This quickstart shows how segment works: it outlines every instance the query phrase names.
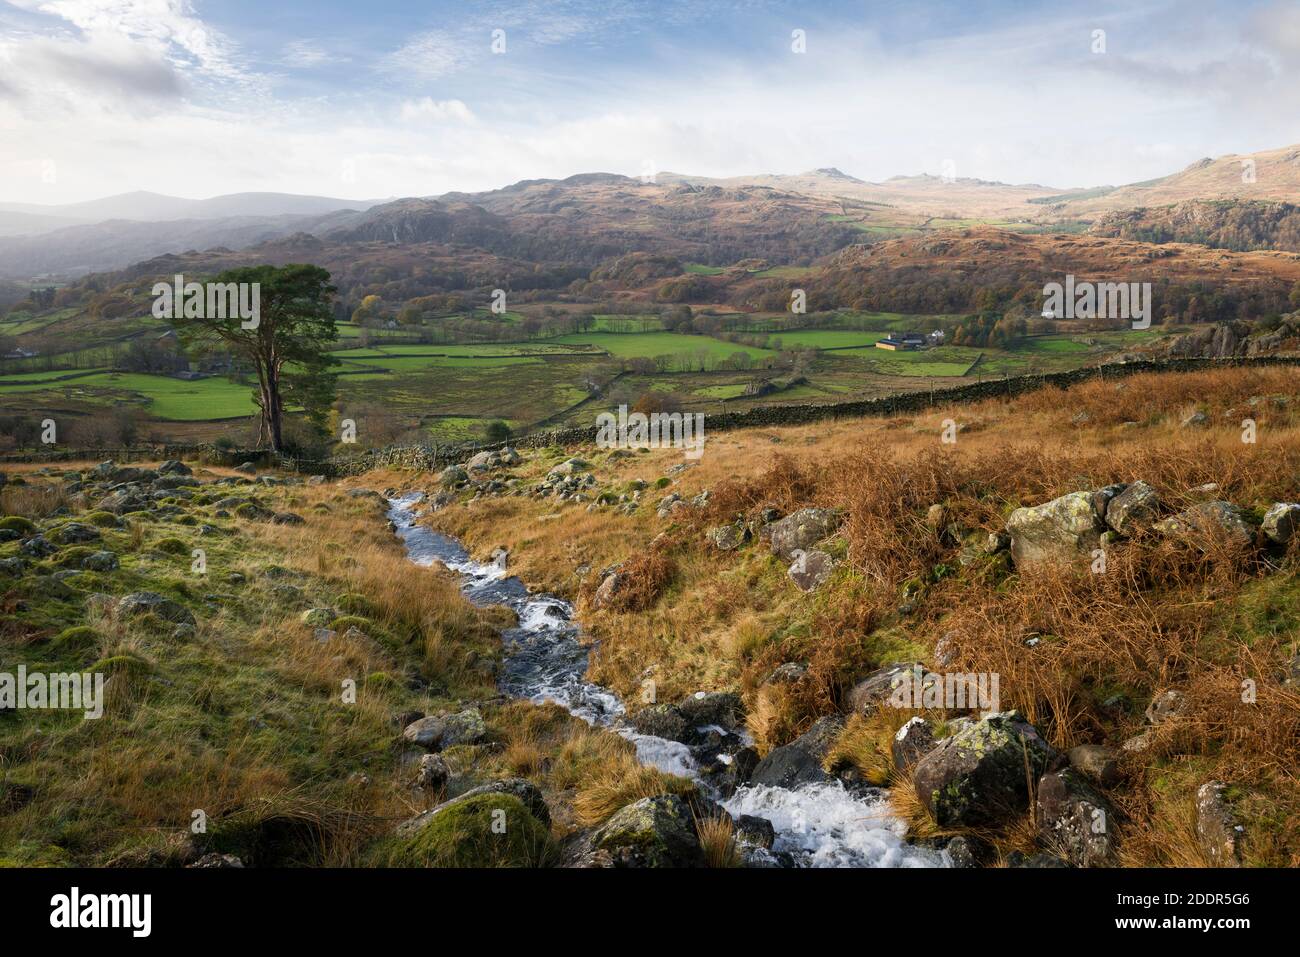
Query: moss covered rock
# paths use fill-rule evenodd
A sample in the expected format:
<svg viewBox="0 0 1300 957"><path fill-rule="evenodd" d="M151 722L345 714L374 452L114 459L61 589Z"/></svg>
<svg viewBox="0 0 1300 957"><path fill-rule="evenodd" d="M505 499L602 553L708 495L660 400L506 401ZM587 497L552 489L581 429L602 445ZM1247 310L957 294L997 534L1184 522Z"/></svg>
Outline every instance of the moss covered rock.
<svg viewBox="0 0 1300 957"><path fill-rule="evenodd" d="M539 867L551 865L556 859L556 846L548 828L539 821L519 798L507 793L480 793L456 799L429 812L420 826L388 843L381 855L388 866L415 867Z"/></svg>
<svg viewBox="0 0 1300 957"><path fill-rule="evenodd" d="M679 795L660 795L642 799L617 811L593 836L593 846L609 853L618 865L634 867L697 867L702 861L702 849L695 829L694 818L690 804Z"/></svg>
<svg viewBox="0 0 1300 957"><path fill-rule="evenodd" d="M977 723L943 740L917 763L914 776L916 790L923 804L939 826L1002 826L1027 810L1029 803L1029 779L1036 780L1059 762L1059 756L1016 711L991 714Z"/></svg>
<svg viewBox="0 0 1300 957"><path fill-rule="evenodd" d="M35 532L35 524L23 516L6 516L0 519L0 529L8 530L17 532L23 535L29 535Z"/></svg>

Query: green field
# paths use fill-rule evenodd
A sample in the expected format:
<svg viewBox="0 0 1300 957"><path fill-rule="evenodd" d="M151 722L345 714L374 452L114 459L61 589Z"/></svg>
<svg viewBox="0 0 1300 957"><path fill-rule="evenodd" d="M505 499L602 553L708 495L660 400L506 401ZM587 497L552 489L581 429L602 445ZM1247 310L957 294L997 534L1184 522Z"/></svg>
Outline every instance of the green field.
<svg viewBox="0 0 1300 957"><path fill-rule="evenodd" d="M841 349L866 346L871 346L878 340L887 337L885 332L826 329L808 329L773 334L769 339L767 344L769 348L775 348L774 344L778 339L784 348L794 348Z"/></svg>
<svg viewBox="0 0 1300 957"><path fill-rule="evenodd" d="M773 355L769 350L725 342L705 336L680 334L667 332L643 333L586 333L564 336L552 341L569 345L595 346L619 358L651 358L667 355L685 355L692 356L704 353L714 359L720 360L739 352L745 353L755 359L764 359Z"/></svg>
<svg viewBox="0 0 1300 957"><path fill-rule="evenodd" d="M694 263L686 263L684 266L685 271L689 273L709 276L718 275L726 271L725 267L710 266Z"/></svg>
<svg viewBox="0 0 1300 957"><path fill-rule="evenodd" d="M42 381L12 381L8 376L0 380L0 394L57 392L68 398L100 403L143 398L148 412L161 419L177 421L199 421L248 415L255 411L251 387L218 377L189 381L147 374L102 372L61 383Z"/></svg>

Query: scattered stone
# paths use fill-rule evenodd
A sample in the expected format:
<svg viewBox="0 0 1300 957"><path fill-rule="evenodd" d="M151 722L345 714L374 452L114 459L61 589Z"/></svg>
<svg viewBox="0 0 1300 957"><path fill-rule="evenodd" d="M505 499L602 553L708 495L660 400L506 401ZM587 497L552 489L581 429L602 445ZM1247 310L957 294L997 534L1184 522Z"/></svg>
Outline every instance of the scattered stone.
<svg viewBox="0 0 1300 957"><path fill-rule="evenodd" d="M716 725L725 728L731 728L740 724L744 717L743 706L739 695L729 692L706 692L700 691L681 699L676 706L690 726Z"/></svg>
<svg viewBox="0 0 1300 957"><path fill-rule="evenodd" d="M1253 530L1243 519L1239 509L1233 504L1223 501L1213 501L1196 505L1155 525L1157 531L1167 536L1185 539L1197 539L1204 545L1206 539L1223 541L1235 547L1243 548L1253 541Z"/></svg>
<svg viewBox="0 0 1300 957"><path fill-rule="evenodd" d="M234 468L235 472L245 475L252 476L256 475L256 466L251 462L244 462Z"/></svg>
<svg viewBox="0 0 1300 957"><path fill-rule="evenodd" d="M1129 535L1155 521L1160 504L1158 493L1149 484L1139 480L1129 485L1108 501L1104 513L1106 524L1116 532L1122 535Z"/></svg>
<svg viewBox="0 0 1300 957"><path fill-rule="evenodd" d="M788 576L800 590L806 592L814 590L826 582L830 577L836 564L833 558L825 552L817 550L805 552L796 549L793 554L794 560L787 571Z"/></svg>
<svg viewBox="0 0 1300 957"><path fill-rule="evenodd" d="M1288 544L1300 529L1300 504L1292 503L1276 503L1265 513L1261 528L1270 541L1283 545Z"/></svg>
<svg viewBox="0 0 1300 957"><path fill-rule="evenodd" d="M708 541L717 549L723 551L731 551L740 547L748 536L748 530L742 525L734 523L710 528L706 534Z"/></svg>
<svg viewBox="0 0 1300 957"><path fill-rule="evenodd" d="M126 595L117 602L116 613L119 618L129 618L149 613L176 624L196 624L195 619L190 610L180 603L153 592L143 591Z"/></svg>
<svg viewBox="0 0 1300 957"><path fill-rule="evenodd" d="M758 763L750 780L750 784L762 784L774 787L791 788L804 784L829 782L832 778L822 768L822 762L843 728L843 719L835 714L821 719L806 733L791 743L775 748Z"/></svg>
<svg viewBox="0 0 1300 957"><path fill-rule="evenodd" d="M1200 786L1196 796L1196 833L1202 849L1213 867L1237 867L1241 865L1241 839L1245 830L1238 822L1226 798L1226 786L1220 782L1213 781Z"/></svg>
<svg viewBox="0 0 1300 957"><path fill-rule="evenodd" d="M895 733L891 748L895 768L900 771L906 771L935 746L934 727L927 719L915 715Z"/></svg>
<svg viewBox="0 0 1300 957"><path fill-rule="evenodd" d="M83 570L98 572L111 572L119 567L119 560L113 552L106 550L99 550L88 556L83 560L81 566Z"/></svg>
<svg viewBox="0 0 1300 957"><path fill-rule="evenodd" d="M443 757L438 754L426 754L421 756L418 763L414 781L414 788L436 792L441 791L446 785L450 776L450 771Z"/></svg>
<svg viewBox="0 0 1300 957"><path fill-rule="evenodd" d="M937 677L918 662L892 663L877 670L855 684L848 694L846 702L850 711L867 714L886 703L897 688L904 682L918 682L922 689Z"/></svg>
<svg viewBox="0 0 1300 957"><path fill-rule="evenodd" d="M167 475L192 476L192 469L179 460L167 460L160 465L157 470L160 475Z"/></svg>
<svg viewBox="0 0 1300 957"><path fill-rule="evenodd" d="M453 487L465 484L469 478L467 471L459 466L454 465L448 467L441 472L439 476L439 483L445 487Z"/></svg>
<svg viewBox="0 0 1300 957"><path fill-rule="evenodd" d="M1172 717L1179 715L1185 711L1187 704L1185 697L1182 693L1172 689L1163 692L1154 699L1146 711L1145 716L1148 723L1152 725L1158 725Z"/></svg>
<svg viewBox="0 0 1300 957"><path fill-rule="evenodd" d="M984 552L989 555L994 555L1009 550L1011 543L1011 536L1004 532L993 532L988 534L984 547Z"/></svg>
<svg viewBox="0 0 1300 957"><path fill-rule="evenodd" d="M775 830L770 820L752 815L742 815L736 819L734 832L737 841L750 846L770 850L775 842Z"/></svg>
<svg viewBox="0 0 1300 957"><path fill-rule="evenodd" d="M43 559L56 554L59 550L58 546L51 542L43 536L37 535L23 542L19 547L20 553L35 559Z"/></svg>
<svg viewBox="0 0 1300 957"><path fill-rule="evenodd" d="M406 726L402 733L403 738L430 751L437 751L459 744L478 744L487 737L487 729L480 712L475 708L467 708L457 713L441 713L417 720Z"/></svg>
<svg viewBox="0 0 1300 957"><path fill-rule="evenodd" d="M282 525L302 525L306 523L302 516L295 513L286 512L272 514L271 520L273 524Z"/></svg>
<svg viewBox="0 0 1300 957"><path fill-rule="evenodd" d="M686 736L690 726L686 718L675 705L665 703L652 705L638 711L630 720L634 729L639 733L681 742Z"/></svg>
<svg viewBox="0 0 1300 957"><path fill-rule="evenodd" d="M1206 425L1210 422L1209 416L1205 413L1198 410L1188 415L1181 420L1180 425L1183 428L1189 428L1202 427Z"/></svg>
<svg viewBox="0 0 1300 957"><path fill-rule="evenodd" d="M204 855L186 867L199 869L230 868L245 868L242 860L237 856L229 854L223 854L212 852Z"/></svg>
<svg viewBox="0 0 1300 957"><path fill-rule="evenodd" d="M101 536L100 530L92 525L74 522L61 526L52 534L58 541L65 545L78 544L99 540Z"/></svg>
<svg viewBox="0 0 1300 957"><path fill-rule="evenodd" d="M326 627L338 617L336 612L333 608L325 607L316 607L303 611L300 616L300 622L307 627L316 628Z"/></svg>
<svg viewBox="0 0 1300 957"><path fill-rule="evenodd" d="M801 680L807 672L807 665L800 662L785 662L773 670L766 678L762 684L771 685L794 684Z"/></svg>
<svg viewBox="0 0 1300 957"><path fill-rule="evenodd" d="M1080 774L1069 768L1042 776L1038 783L1037 814L1041 841L1058 850L1073 864L1084 867L1103 866L1113 864L1116 850L1113 823L1114 811L1106 800L1097 793Z"/></svg>
<svg viewBox="0 0 1300 957"><path fill-rule="evenodd" d="M785 560L793 560L795 550L805 551L835 532L841 521L840 515L836 510L823 508L804 508L765 527L764 533L769 539L772 553Z"/></svg>
<svg viewBox="0 0 1300 957"><path fill-rule="evenodd" d="M1067 754L1071 767L1104 788L1111 788L1117 785L1121 779L1118 767L1118 753L1115 749L1102 745L1086 744L1070 748Z"/></svg>
<svg viewBox="0 0 1300 957"><path fill-rule="evenodd" d="M599 609L609 606L616 596L621 582L617 573L611 573L602 580L595 593L592 601L594 609Z"/></svg>

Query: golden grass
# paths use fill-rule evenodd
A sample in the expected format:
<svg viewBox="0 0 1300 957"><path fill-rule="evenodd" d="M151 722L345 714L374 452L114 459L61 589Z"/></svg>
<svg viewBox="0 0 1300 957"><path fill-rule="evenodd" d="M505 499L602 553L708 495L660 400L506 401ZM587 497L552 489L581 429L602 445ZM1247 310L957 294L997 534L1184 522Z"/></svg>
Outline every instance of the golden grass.
<svg viewBox="0 0 1300 957"><path fill-rule="evenodd" d="M1119 743L1142 729L1141 711L1157 692L1173 686L1188 696L1189 711L1153 736L1152 749L1127 761L1129 780L1111 796L1122 812L1130 863L1185 860L1142 834L1165 834L1168 797L1156 784L1190 760L1196 769L1186 788L1217 775L1275 803L1278 820L1256 842L1257 861L1294 861L1300 839L1283 821L1300 817L1300 733L1296 695L1277 681L1295 640L1263 612L1245 612L1242 597L1257 588L1277 589L1300 573L1295 549L1280 567L1215 546L1201 550L1141 536L1109 551L1106 575L1056 570L1019 574L1008 585L993 567L957 565L959 544L926 523L928 506L941 502L950 521L978 535L1002 528L1011 509L1077 490L1141 478L1152 484L1171 511L1214 498L1228 499L1258 516L1271 501L1300 501L1300 396L1292 369L1266 367L1134 376L885 419L847 420L710 435L704 458L662 491L645 491L647 502L634 516L527 498L488 499L443 510L430 520L480 549L506 543L523 575L574 598L603 566L647 554L647 542L663 530L676 572L658 599L636 613L584 610L584 623L601 644L590 673L626 696L634 696L645 673L653 674L662 700L698 689L741 690L760 751L786 742L841 705L850 683L881 664L920 656L949 634L957 670L999 673L1003 707L1018 707L1060 749L1084 742ZM759 542L726 554L704 543L703 528L772 506L786 512L811 504L843 508L846 565L832 585L809 596L796 592ZM639 479L652 484L681 458L668 450L615 459L588 452L603 488ZM873 732L855 727L838 758L878 775ZM711 506L657 520L652 504L670 489L688 499L708 488ZM767 685L765 675L786 660L808 664L806 677L791 685ZM941 424L950 417L963 426L953 447L940 442ZM541 476L549 462L533 458L515 471L527 481ZM1183 428L1180 420L1194 407L1210 416L1206 427ZM1242 682L1250 679L1259 689L1253 704L1241 702ZM1257 442L1242 443L1242 420L1255 420ZM1127 713L1100 706L1115 694L1130 704ZM998 838L1003 853L1026 842L1004 834ZM915 608L905 617L896 612L905 597Z"/></svg>
<svg viewBox="0 0 1300 957"><path fill-rule="evenodd" d="M702 857L705 868L728 869L742 866L742 859L736 840L733 821L729 815L723 814L715 816L706 816L695 819L695 827L702 849Z"/></svg>

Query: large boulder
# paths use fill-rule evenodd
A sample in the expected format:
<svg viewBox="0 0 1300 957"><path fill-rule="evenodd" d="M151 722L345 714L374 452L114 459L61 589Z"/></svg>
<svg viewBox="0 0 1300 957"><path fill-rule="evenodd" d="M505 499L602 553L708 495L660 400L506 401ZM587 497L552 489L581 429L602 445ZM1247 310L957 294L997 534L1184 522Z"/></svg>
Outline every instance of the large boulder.
<svg viewBox="0 0 1300 957"><path fill-rule="evenodd" d="M499 457L497 453L493 451L484 451L478 453L470 458L465 464L465 469L471 472L478 471L489 471L499 465Z"/></svg>
<svg viewBox="0 0 1300 957"><path fill-rule="evenodd" d="M478 744L487 737L487 729L481 714L476 708L468 708L456 713L442 713L419 719L406 726L402 733L403 739L431 751L437 751L459 744Z"/></svg>
<svg viewBox="0 0 1300 957"><path fill-rule="evenodd" d="M1008 519L1007 531L1011 538L1011 552L1016 565L1021 566L1037 563L1068 563L1080 555L1089 553L1100 544L1100 535L1104 529L1097 515L1091 492L1073 492L1038 506L1016 509Z"/></svg>
<svg viewBox="0 0 1300 957"><path fill-rule="evenodd" d="M1300 530L1300 504L1292 503L1276 503L1265 513L1261 528L1271 542L1287 545Z"/></svg>
<svg viewBox="0 0 1300 957"><path fill-rule="evenodd" d="M1244 520L1238 507L1225 501L1212 501L1199 504L1168 518L1154 526L1157 531L1167 536L1204 546L1217 542L1221 542L1233 547L1244 548L1253 542L1253 530Z"/></svg>
<svg viewBox="0 0 1300 957"><path fill-rule="evenodd" d="M460 802L464 802L479 796L502 794L511 796L519 800L533 817L549 828L551 821L550 811L539 788L524 778L507 778L475 787L446 802L403 823L398 829L399 835L416 832L440 812ZM426 759L439 760L433 755L426 755L422 760L422 771Z"/></svg>
<svg viewBox="0 0 1300 957"><path fill-rule="evenodd" d="M1045 845L1056 850L1072 863L1084 867L1114 864L1116 845L1113 823L1114 812L1110 805L1083 777L1071 768L1043 775L1038 784L1037 810L1040 838Z"/></svg>
<svg viewBox="0 0 1300 957"><path fill-rule="evenodd" d="M843 719L833 715L821 719L806 733L791 743L775 748L760 761L751 776L750 783L768 785L773 787L792 788L805 784L829 782L832 777L822 769L822 763L843 728Z"/></svg>
<svg viewBox="0 0 1300 957"><path fill-rule="evenodd" d="M1001 826L1029 807L1029 778L1037 779L1057 764L1059 755L1017 711L993 714L941 741L917 763L914 773L915 788L921 801L939 826Z"/></svg>
<svg viewBox="0 0 1300 957"><path fill-rule="evenodd" d="M1141 480L1126 486L1106 503L1104 514L1106 524L1113 530L1122 535L1130 535L1155 521L1160 504L1158 493L1149 485Z"/></svg>
<svg viewBox="0 0 1300 957"><path fill-rule="evenodd" d="M839 512L833 509L821 508L805 508L766 526L763 533L768 536L772 553L784 560L792 560L796 550L805 551L829 536L839 527L841 519Z"/></svg>
<svg viewBox="0 0 1300 957"><path fill-rule="evenodd" d="M548 826L534 815L525 801L509 791L479 792L465 794L404 823L386 849L386 863L392 866L423 867L541 867L553 863L558 853Z"/></svg>
<svg viewBox="0 0 1300 957"><path fill-rule="evenodd" d="M693 810L688 802L678 795L669 794L642 799L619 810L593 834L593 846L610 854L617 865L627 867L697 867L702 861L702 850L695 827Z"/></svg>

